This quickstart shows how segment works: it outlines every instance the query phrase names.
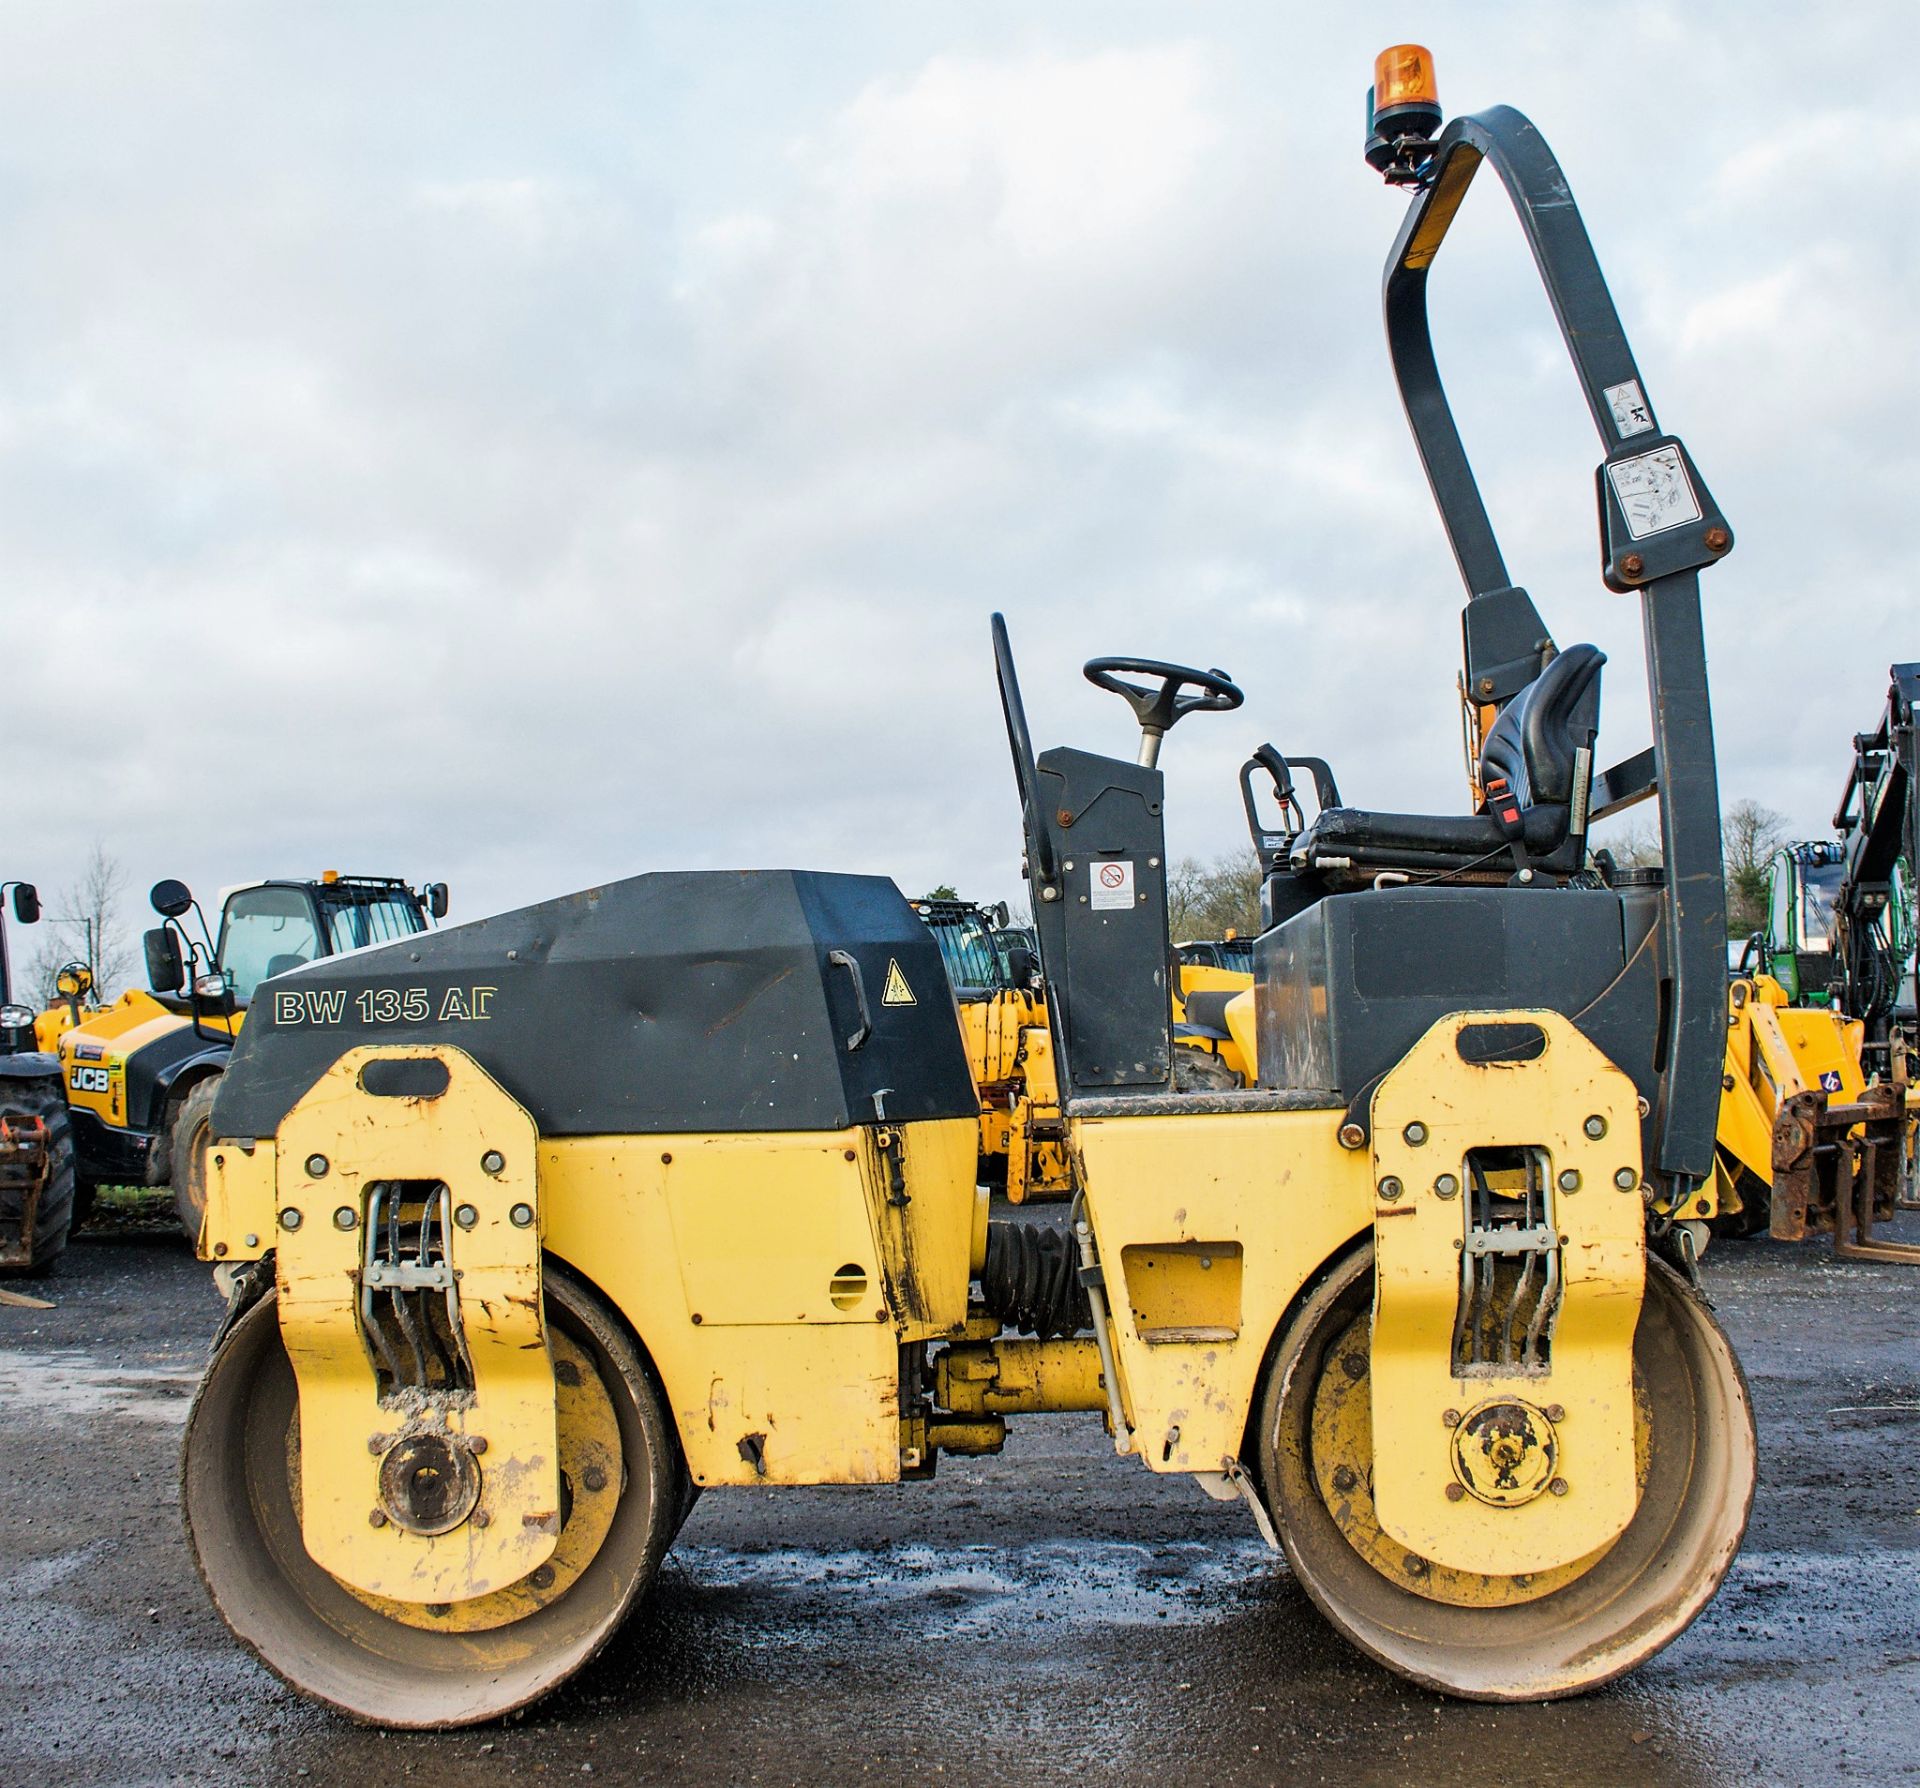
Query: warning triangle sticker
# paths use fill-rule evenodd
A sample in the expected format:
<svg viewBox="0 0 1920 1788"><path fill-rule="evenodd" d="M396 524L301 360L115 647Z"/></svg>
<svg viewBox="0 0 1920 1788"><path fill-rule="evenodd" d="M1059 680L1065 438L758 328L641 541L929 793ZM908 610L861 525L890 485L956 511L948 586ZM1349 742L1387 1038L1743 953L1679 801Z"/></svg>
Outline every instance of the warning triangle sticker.
<svg viewBox="0 0 1920 1788"><path fill-rule="evenodd" d="M882 1004L888 1006L914 1006L917 1002L896 960L890 958L882 993Z"/></svg>

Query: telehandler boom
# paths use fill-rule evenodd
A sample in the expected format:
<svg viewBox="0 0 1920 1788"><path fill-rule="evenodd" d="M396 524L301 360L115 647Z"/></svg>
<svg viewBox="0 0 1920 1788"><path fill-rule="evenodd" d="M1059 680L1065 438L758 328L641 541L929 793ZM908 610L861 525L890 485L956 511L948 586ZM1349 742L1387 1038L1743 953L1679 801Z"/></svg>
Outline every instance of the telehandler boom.
<svg viewBox="0 0 1920 1788"><path fill-rule="evenodd" d="M1660 1651L1712 1597L1740 1544L1756 1470L1751 1411L1733 1351L1688 1279L1648 1238L1712 1174L1724 973L1714 762L1696 580L1731 541L1679 440L1658 430L1562 174L1531 124L1505 107L1441 125L1426 54L1383 56L1370 156L1412 199L1385 278L1389 341L1409 416L1467 584L1467 665L1491 715L1487 811L1454 818L1329 810L1268 879L1272 923L1256 942L1259 1085L1214 1093L1174 1092L1160 742L1186 712L1221 704L1221 673L1144 660L1094 660L1143 722L1137 759L1033 747L1006 626L992 623L1068 1149L1080 1184L1067 1231L990 1220L974 1184L979 1110L935 944L907 901L883 879L782 871L648 875L289 973L242 1032L216 1102L203 1249L233 1290L183 1441L188 1540L216 1607L240 1640L299 1691L370 1722L434 1728L498 1717L550 1690L594 1655L647 1586L699 1490L925 1478L942 1452L992 1452L1027 1412L1097 1411L1119 1455L1246 1503L1333 1625L1393 1671L1456 1696L1535 1700L1592 1688ZM1589 793L1598 654L1553 643L1501 562L1439 387L1424 316L1425 273L1483 162L1512 196L1602 435L1603 580L1640 597L1654 741ZM1597 881L1583 851L1591 811L1657 793L1669 875L1619 889Z"/></svg>

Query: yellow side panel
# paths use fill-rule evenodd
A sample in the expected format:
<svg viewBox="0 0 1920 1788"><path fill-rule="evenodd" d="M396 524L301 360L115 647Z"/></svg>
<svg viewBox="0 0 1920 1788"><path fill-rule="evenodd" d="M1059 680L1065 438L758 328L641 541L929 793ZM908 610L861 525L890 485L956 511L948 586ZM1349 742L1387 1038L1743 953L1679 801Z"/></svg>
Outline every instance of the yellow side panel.
<svg viewBox="0 0 1920 1788"><path fill-rule="evenodd" d="M488 1593L518 1581L552 1554L561 1524L555 1389L540 1300L539 1184L534 1125L525 1111L464 1052L456 1049L359 1048L345 1053L290 1111L279 1130L277 1273L279 1325L298 1385L301 1430L301 1533L307 1552L328 1572L359 1589L412 1602L450 1602ZM447 1263L458 1276L457 1309L473 1374L471 1398L414 1409L403 1401L382 1403L354 1301L375 1185L396 1180L439 1180L448 1188L447 1209L471 1213L442 1231ZM382 1457L397 1435L417 1432L483 1448L498 1465L482 1474L484 1523L473 1519L435 1537L368 1520L379 1505ZM431 1098L372 1097L361 1090L360 1071L371 1060L434 1056L449 1070L446 1092ZM480 1164L487 1150L498 1151L503 1165L490 1174Z"/></svg>
<svg viewBox="0 0 1920 1788"><path fill-rule="evenodd" d="M898 1126L890 1131L900 1150L903 1187L896 1192L888 1157L878 1146L879 1131L869 1127L862 1132L868 1201L880 1243L886 1302L902 1341L921 1341L962 1332L965 1327L977 1204L975 1126L969 1121L942 1120Z"/></svg>
<svg viewBox="0 0 1920 1788"><path fill-rule="evenodd" d="M1283 1314L1307 1277L1371 1223L1368 1157L1338 1147L1340 1109L1306 1112L1116 1117L1073 1120L1073 1140L1086 1169L1088 1210L1106 1272L1120 1377L1138 1452L1158 1472L1219 1472L1225 1460L1237 1459L1268 1344Z"/></svg>
<svg viewBox="0 0 1920 1788"><path fill-rule="evenodd" d="M974 1200L975 1122L966 1118L894 1127L905 1146L905 1206L897 1205L869 1131L542 1139L542 1190L548 1247L602 1288L635 1327L659 1374L695 1480L699 1484L885 1483L899 1478L899 1344L946 1331L963 1319ZM907 1300L896 1321L889 1288Z"/></svg>
<svg viewBox="0 0 1920 1788"><path fill-rule="evenodd" d="M1378 1186L1371 1388L1376 1505L1382 1529L1420 1556L1458 1570L1494 1574L1548 1569L1585 1556L1619 1535L1637 1507L1632 1349L1644 1282L1644 1218L1637 1105L1634 1084L1564 1017L1548 1011L1455 1015L1435 1025L1383 1080L1372 1101L1373 1157ZM1551 1336L1551 1369L1539 1374L1481 1368L1456 1377L1452 1351L1469 1214L1467 1152L1488 1147L1538 1148L1546 1155L1547 1220L1561 1240L1556 1259L1565 1291ZM1454 1468L1453 1430L1461 1416L1500 1399L1552 1409L1560 1490L1515 1506L1494 1507L1460 1491ZM1455 1034L1469 1024L1524 1024L1544 1032L1546 1047L1535 1059L1481 1064L1462 1061Z"/></svg>
<svg viewBox="0 0 1920 1788"><path fill-rule="evenodd" d="M258 1258L274 1246L276 1182L276 1151L274 1142L265 1139L246 1152L233 1143L216 1143L208 1154L207 1203L196 1251L202 1260L233 1261Z"/></svg>
<svg viewBox="0 0 1920 1788"><path fill-rule="evenodd" d="M854 1302L832 1289L847 1265L869 1281L877 1280L877 1251L856 1148L838 1133L772 1138L748 1134L632 1139L656 1144L652 1178L667 1206L687 1309L705 1326L873 1322L878 1292ZM628 1139L609 1139L608 1147L624 1148Z"/></svg>

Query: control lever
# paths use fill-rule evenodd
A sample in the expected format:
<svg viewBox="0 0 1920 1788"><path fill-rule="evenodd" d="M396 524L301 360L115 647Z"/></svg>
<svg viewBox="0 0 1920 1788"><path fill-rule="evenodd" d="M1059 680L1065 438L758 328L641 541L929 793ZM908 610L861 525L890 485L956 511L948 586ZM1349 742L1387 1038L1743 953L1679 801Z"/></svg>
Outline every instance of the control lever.
<svg viewBox="0 0 1920 1788"><path fill-rule="evenodd" d="M1303 768L1313 777L1317 809L1321 812L1341 805L1337 784L1325 759L1309 756L1287 757L1269 742L1260 746L1239 771L1242 797L1253 845L1264 861L1276 864L1285 862L1292 842L1307 826L1291 771ZM1255 772L1264 770L1273 783L1273 797L1279 809L1280 829L1268 829L1260 819L1254 788Z"/></svg>

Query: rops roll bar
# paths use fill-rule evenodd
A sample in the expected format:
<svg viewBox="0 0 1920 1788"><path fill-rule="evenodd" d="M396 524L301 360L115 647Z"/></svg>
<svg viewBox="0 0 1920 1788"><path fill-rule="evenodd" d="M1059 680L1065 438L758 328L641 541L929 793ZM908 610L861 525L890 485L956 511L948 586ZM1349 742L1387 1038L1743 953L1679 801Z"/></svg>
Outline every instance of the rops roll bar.
<svg viewBox="0 0 1920 1788"><path fill-rule="evenodd" d="M1432 346L1427 304L1427 276L1479 166L1490 163L1512 201L1604 448L1596 474L1603 580L1609 589L1640 594L1654 747L1596 778L1591 813L1597 819L1657 793L1666 872L1661 916L1665 970L1663 1109L1657 1114L1655 1163L1666 1176L1693 1182L1710 1177L1724 1052L1725 908L1715 761L1699 602L1698 573L1730 552L1734 538L1680 439L1660 428L1567 181L1540 132L1519 111L1502 106L1451 121L1429 144L1420 135L1369 144L1369 160L1415 192L1386 267L1383 296L1390 352L1406 413L1469 597L1464 616L1465 689L1473 702L1500 705L1537 673L1553 644L1527 593L1512 584L1449 407Z"/></svg>

